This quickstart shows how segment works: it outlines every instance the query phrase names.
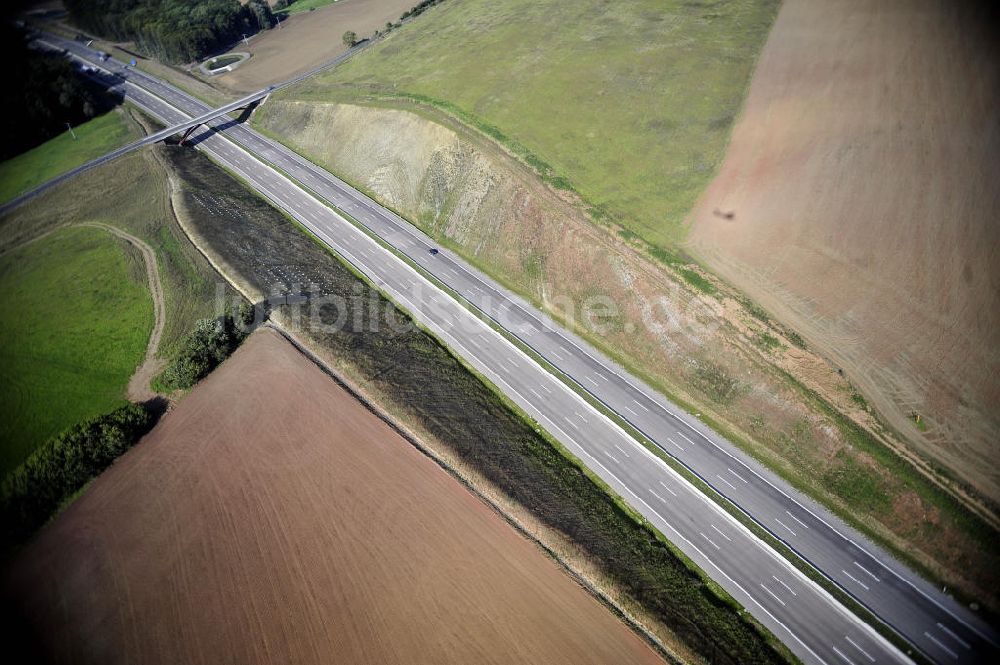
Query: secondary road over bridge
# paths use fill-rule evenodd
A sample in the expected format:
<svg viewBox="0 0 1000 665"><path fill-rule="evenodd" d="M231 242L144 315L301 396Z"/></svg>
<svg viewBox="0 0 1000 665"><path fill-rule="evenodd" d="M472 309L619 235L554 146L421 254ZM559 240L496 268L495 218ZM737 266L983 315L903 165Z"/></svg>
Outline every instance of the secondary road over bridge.
<svg viewBox="0 0 1000 665"><path fill-rule="evenodd" d="M218 108L207 110L196 117L186 119L174 125L126 145L64 173L21 195L0 207L0 215L14 208L44 191L58 184L144 146L164 140L177 134L192 130L215 119L225 116L236 110L243 109L264 99L276 88L271 86ZM46 49L61 52L65 49L47 39L39 39L34 42ZM88 67L97 65L82 58L70 50L69 54L75 60L85 63ZM120 86L117 81L108 81L109 85L121 87L130 83L119 73ZM112 67L118 70L118 63L112 63ZM112 71L111 67L101 68L108 72Z"/></svg>
<svg viewBox="0 0 1000 665"><path fill-rule="evenodd" d="M449 252L429 253L434 243L413 226L287 148L240 124L206 132L194 138L198 147L229 168L354 265L465 358L573 452L808 663L906 662L906 657L619 426L577 393L584 391L713 488L893 628L930 659L940 663L969 663L992 660L997 654L997 637L990 627L946 595L936 590L816 503L799 494L728 442L531 306ZM162 82L113 62L104 64L126 78L128 98L171 126L209 111L207 105ZM545 369L486 321L500 323L509 334L563 373L576 389ZM67 42L60 46L96 64L96 55L81 45ZM228 121L218 118L208 123L217 128ZM459 297L439 288L429 276ZM350 214L352 222L330 206Z"/></svg>

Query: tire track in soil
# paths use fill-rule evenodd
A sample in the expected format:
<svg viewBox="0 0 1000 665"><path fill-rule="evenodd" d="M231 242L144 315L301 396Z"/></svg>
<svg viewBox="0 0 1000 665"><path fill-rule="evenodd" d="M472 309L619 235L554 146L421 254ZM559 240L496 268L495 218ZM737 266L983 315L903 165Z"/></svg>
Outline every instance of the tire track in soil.
<svg viewBox="0 0 1000 665"><path fill-rule="evenodd" d="M104 230L136 247L142 255L145 264L148 284L154 307L154 325L147 346L145 358L130 379L126 391L127 399L134 402L143 402L159 395L151 387L152 378L162 369L165 362L162 358L156 358L165 325L165 301L154 250L141 239L111 225L95 222L87 222L78 225Z"/></svg>

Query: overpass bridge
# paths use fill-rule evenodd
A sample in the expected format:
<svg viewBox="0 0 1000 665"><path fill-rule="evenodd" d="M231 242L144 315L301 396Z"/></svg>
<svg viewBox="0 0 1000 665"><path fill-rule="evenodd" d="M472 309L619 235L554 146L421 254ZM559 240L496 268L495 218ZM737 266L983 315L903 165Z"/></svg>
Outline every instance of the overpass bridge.
<svg viewBox="0 0 1000 665"><path fill-rule="evenodd" d="M159 142L181 133L182 144L202 125L208 126L212 121L236 111L243 111L239 118L231 120L232 124L244 122L255 107L261 103L275 90L275 86L270 86L242 98L144 137L75 168L31 190L0 206L0 214L4 214L48 189L60 183L142 147ZM127 68L111 60L108 67L99 67L104 76L100 81L112 87L119 85L132 85L124 75L128 72ZM36 43L47 49L62 53L64 49L61 45L39 38ZM91 68L95 67L94 63L68 51L67 55ZM226 128L228 124L211 129L217 130Z"/></svg>

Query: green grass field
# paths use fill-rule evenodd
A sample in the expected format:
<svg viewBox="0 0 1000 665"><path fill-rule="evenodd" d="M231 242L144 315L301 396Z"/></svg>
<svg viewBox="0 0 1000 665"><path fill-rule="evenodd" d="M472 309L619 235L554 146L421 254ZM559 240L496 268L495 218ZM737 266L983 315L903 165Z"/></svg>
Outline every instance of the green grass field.
<svg viewBox="0 0 1000 665"><path fill-rule="evenodd" d="M66 132L29 151L0 164L0 203L8 201L56 176L126 144L132 137L119 111L111 111L74 128L76 139Z"/></svg>
<svg viewBox="0 0 1000 665"><path fill-rule="evenodd" d="M386 40L329 73L310 79L282 94L290 98L339 101L368 98L414 97L457 115L512 147L556 185L576 189L599 216L606 216L655 245L668 246L683 238L685 217L721 162L732 127L779 3L771 0L735 0L727 3L672 0L638 0L626 3L597 0L468 0L439 4Z"/></svg>
<svg viewBox="0 0 1000 665"><path fill-rule="evenodd" d="M216 290L221 287L226 295L232 292L187 238L175 221L165 174L152 155L170 149L161 145L150 151L139 151L121 157L94 170L92 177L70 179L0 218L0 252L61 224L92 221L107 223L139 237L155 250L165 298L166 320L160 347L160 357L170 357L198 319L217 315ZM137 126L129 138L139 136Z"/></svg>
<svg viewBox="0 0 1000 665"><path fill-rule="evenodd" d="M279 13L294 14L308 11L330 5L340 0L295 0L284 9L275 11L275 13ZM420 0L415 0L414 3L415 4Z"/></svg>
<svg viewBox="0 0 1000 665"><path fill-rule="evenodd" d="M4 305L0 318L0 476L5 475L45 440L84 418L101 414L123 404L125 386L143 357L153 322L153 309L141 257L134 255L129 247L98 228L68 228L13 251L0 259L0 293L4 293Z"/></svg>

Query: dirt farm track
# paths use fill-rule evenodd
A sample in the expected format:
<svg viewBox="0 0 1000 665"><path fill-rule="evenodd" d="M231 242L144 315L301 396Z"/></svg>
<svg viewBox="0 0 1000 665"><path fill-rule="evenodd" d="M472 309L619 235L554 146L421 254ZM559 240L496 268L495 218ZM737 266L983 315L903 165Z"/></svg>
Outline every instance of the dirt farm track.
<svg viewBox="0 0 1000 665"><path fill-rule="evenodd" d="M690 249L712 268L805 336L806 340L837 364L898 432L917 449L992 500L1000 503L1000 379L1000 114L1000 34L997 11L987 3L928 0L789 0L782 8L761 57L723 165L691 217Z"/></svg>
<svg viewBox="0 0 1000 665"><path fill-rule="evenodd" d="M4 585L35 629L51 646L57 662L74 663L661 663L648 646L552 561L470 492L381 421L271 329L261 329L234 356L183 399L146 438L103 475L23 551L8 572Z"/></svg>

